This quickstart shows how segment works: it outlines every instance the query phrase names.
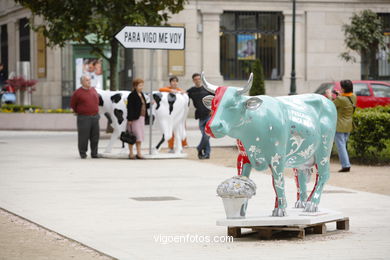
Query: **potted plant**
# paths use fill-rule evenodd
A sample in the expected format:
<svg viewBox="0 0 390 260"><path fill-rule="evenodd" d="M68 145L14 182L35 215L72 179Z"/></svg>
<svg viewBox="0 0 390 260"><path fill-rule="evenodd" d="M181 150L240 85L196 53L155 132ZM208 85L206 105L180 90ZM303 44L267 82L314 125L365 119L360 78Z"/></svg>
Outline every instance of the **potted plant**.
<svg viewBox="0 0 390 260"><path fill-rule="evenodd" d="M31 93L36 90L35 89L34 85L35 86L37 82L36 80L27 80L22 76L16 76L12 78L7 80L6 82L13 90L17 95L17 104L26 105L31 105Z"/></svg>

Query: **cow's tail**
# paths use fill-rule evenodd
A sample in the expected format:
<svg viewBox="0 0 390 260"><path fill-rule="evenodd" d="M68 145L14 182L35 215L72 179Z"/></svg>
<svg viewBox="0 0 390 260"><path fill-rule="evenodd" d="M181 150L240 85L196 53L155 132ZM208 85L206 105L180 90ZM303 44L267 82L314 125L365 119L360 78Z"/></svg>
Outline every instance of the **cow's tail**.
<svg viewBox="0 0 390 260"><path fill-rule="evenodd" d="M104 115L107 119L108 120L108 124L110 124L111 126L112 122L112 119L109 113L107 112L105 112Z"/></svg>

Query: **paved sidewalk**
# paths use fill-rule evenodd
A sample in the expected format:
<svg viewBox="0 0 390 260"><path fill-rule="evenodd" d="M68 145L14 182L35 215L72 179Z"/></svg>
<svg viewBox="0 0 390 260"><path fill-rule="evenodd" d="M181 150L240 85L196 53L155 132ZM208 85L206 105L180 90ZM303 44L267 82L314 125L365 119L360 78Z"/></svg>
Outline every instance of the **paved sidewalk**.
<svg viewBox="0 0 390 260"><path fill-rule="evenodd" d="M219 183L235 174L235 169L187 160L126 160L92 159L82 160L77 157L75 132L14 132L0 131L0 207L12 212L59 233L119 259L205 259L237 259L243 257L257 259L304 259L308 258L321 259L389 259L390 253L390 196L381 195L328 186L322 200L321 207L339 211L350 217L350 231L333 233L325 236L308 236L306 240L282 240L260 241L252 237L234 240L234 243L191 243L197 239L226 235L226 228L216 226L216 220L224 217L223 206L215 191ZM257 211L266 209L271 213L273 207L274 197L270 176L253 171L252 178L258 186L257 195L249 201L248 215L256 215ZM295 185L291 179L286 179L287 202L292 206L295 198ZM190 238L190 242L162 244L156 240L179 235ZM157 201L143 201L132 199L139 197L163 197L165 196L175 197L179 200ZM199 135L196 130L189 130L189 145L197 144ZM232 145L235 140L222 140L219 145ZM101 146L105 145L109 140L102 140ZM118 151L119 145L113 151ZM330 225L329 229L336 228Z"/></svg>

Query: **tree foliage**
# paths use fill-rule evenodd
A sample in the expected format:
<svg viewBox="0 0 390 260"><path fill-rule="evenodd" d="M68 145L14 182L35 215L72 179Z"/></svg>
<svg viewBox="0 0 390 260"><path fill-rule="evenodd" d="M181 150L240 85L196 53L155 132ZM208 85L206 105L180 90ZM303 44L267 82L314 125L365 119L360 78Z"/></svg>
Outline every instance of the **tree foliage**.
<svg viewBox="0 0 390 260"><path fill-rule="evenodd" d="M254 77L252 87L251 87L249 95L252 96L261 95L265 95L265 85L264 78L263 67L261 62L260 59L256 59L254 64L253 69Z"/></svg>
<svg viewBox="0 0 390 260"><path fill-rule="evenodd" d="M74 41L84 44L89 45L95 53L109 61L110 67L110 78L111 82L110 87L113 90L117 89L115 80L118 49L119 45L114 35L127 25L145 25L149 26L160 25L164 23L169 19L169 15L177 13L183 10L186 0L84 0L80 1L76 0L14 0L18 3L31 10L32 14L36 16L41 16L44 20L44 24L34 24L32 29L39 30L43 30L43 34L47 37L49 46L63 46L69 41ZM107 55L104 51L104 47L103 43L110 45L111 49L111 56ZM93 34L97 37L86 37Z"/></svg>
<svg viewBox="0 0 390 260"><path fill-rule="evenodd" d="M383 23L380 17L377 16L377 14L370 10L364 10L358 13L354 13L350 20L350 24L344 24L343 29L345 37L344 41L348 51L341 53L341 58L348 62L356 62L356 58L352 55L351 51L356 53L361 57L363 61L367 65L364 75L368 76L370 68L374 61L376 52L377 52L378 48L385 48L385 40L383 32ZM367 58L367 60L363 59Z"/></svg>

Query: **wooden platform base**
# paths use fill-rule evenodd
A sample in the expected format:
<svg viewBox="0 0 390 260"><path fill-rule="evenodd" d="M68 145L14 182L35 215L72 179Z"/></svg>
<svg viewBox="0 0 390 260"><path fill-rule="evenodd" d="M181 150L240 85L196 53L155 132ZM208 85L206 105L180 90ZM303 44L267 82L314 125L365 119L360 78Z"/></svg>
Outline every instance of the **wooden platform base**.
<svg viewBox="0 0 390 260"><path fill-rule="evenodd" d="M349 230L349 218L348 217L344 218L328 221L314 224L300 225L278 226L256 226L234 227L227 227L227 232L228 236L232 236L235 238L244 237L246 234L257 233L260 239L271 239L275 234L283 232L291 234L295 234L295 237L303 239L306 234L324 234L327 232L326 223L330 223L335 222L337 230ZM246 233L242 233L242 229L250 229L250 231Z"/></svg>
<svg viewBox="0 0 390 260"><path fill-rule="evenodd" d="M244 218L232 219L223 219L217 220L217 225L227 227L228 235L236 238L245 235L240 231L243 229L249 229L251 233L257 233L261 239L269 239L277 234L283 237L283 234L300 238L304 238L306 234L312 233L317 234L324 234L327 232L326 227L326 223L336 223L336 228L339 230L349 230L349 218L340 212L322 208L317 212L305 212L300 208L288 208L286 211L288 216L280 217L275 217L271 216L269 211L265 210L258 210L254 212L249 212L248 216Z"/></svg>

